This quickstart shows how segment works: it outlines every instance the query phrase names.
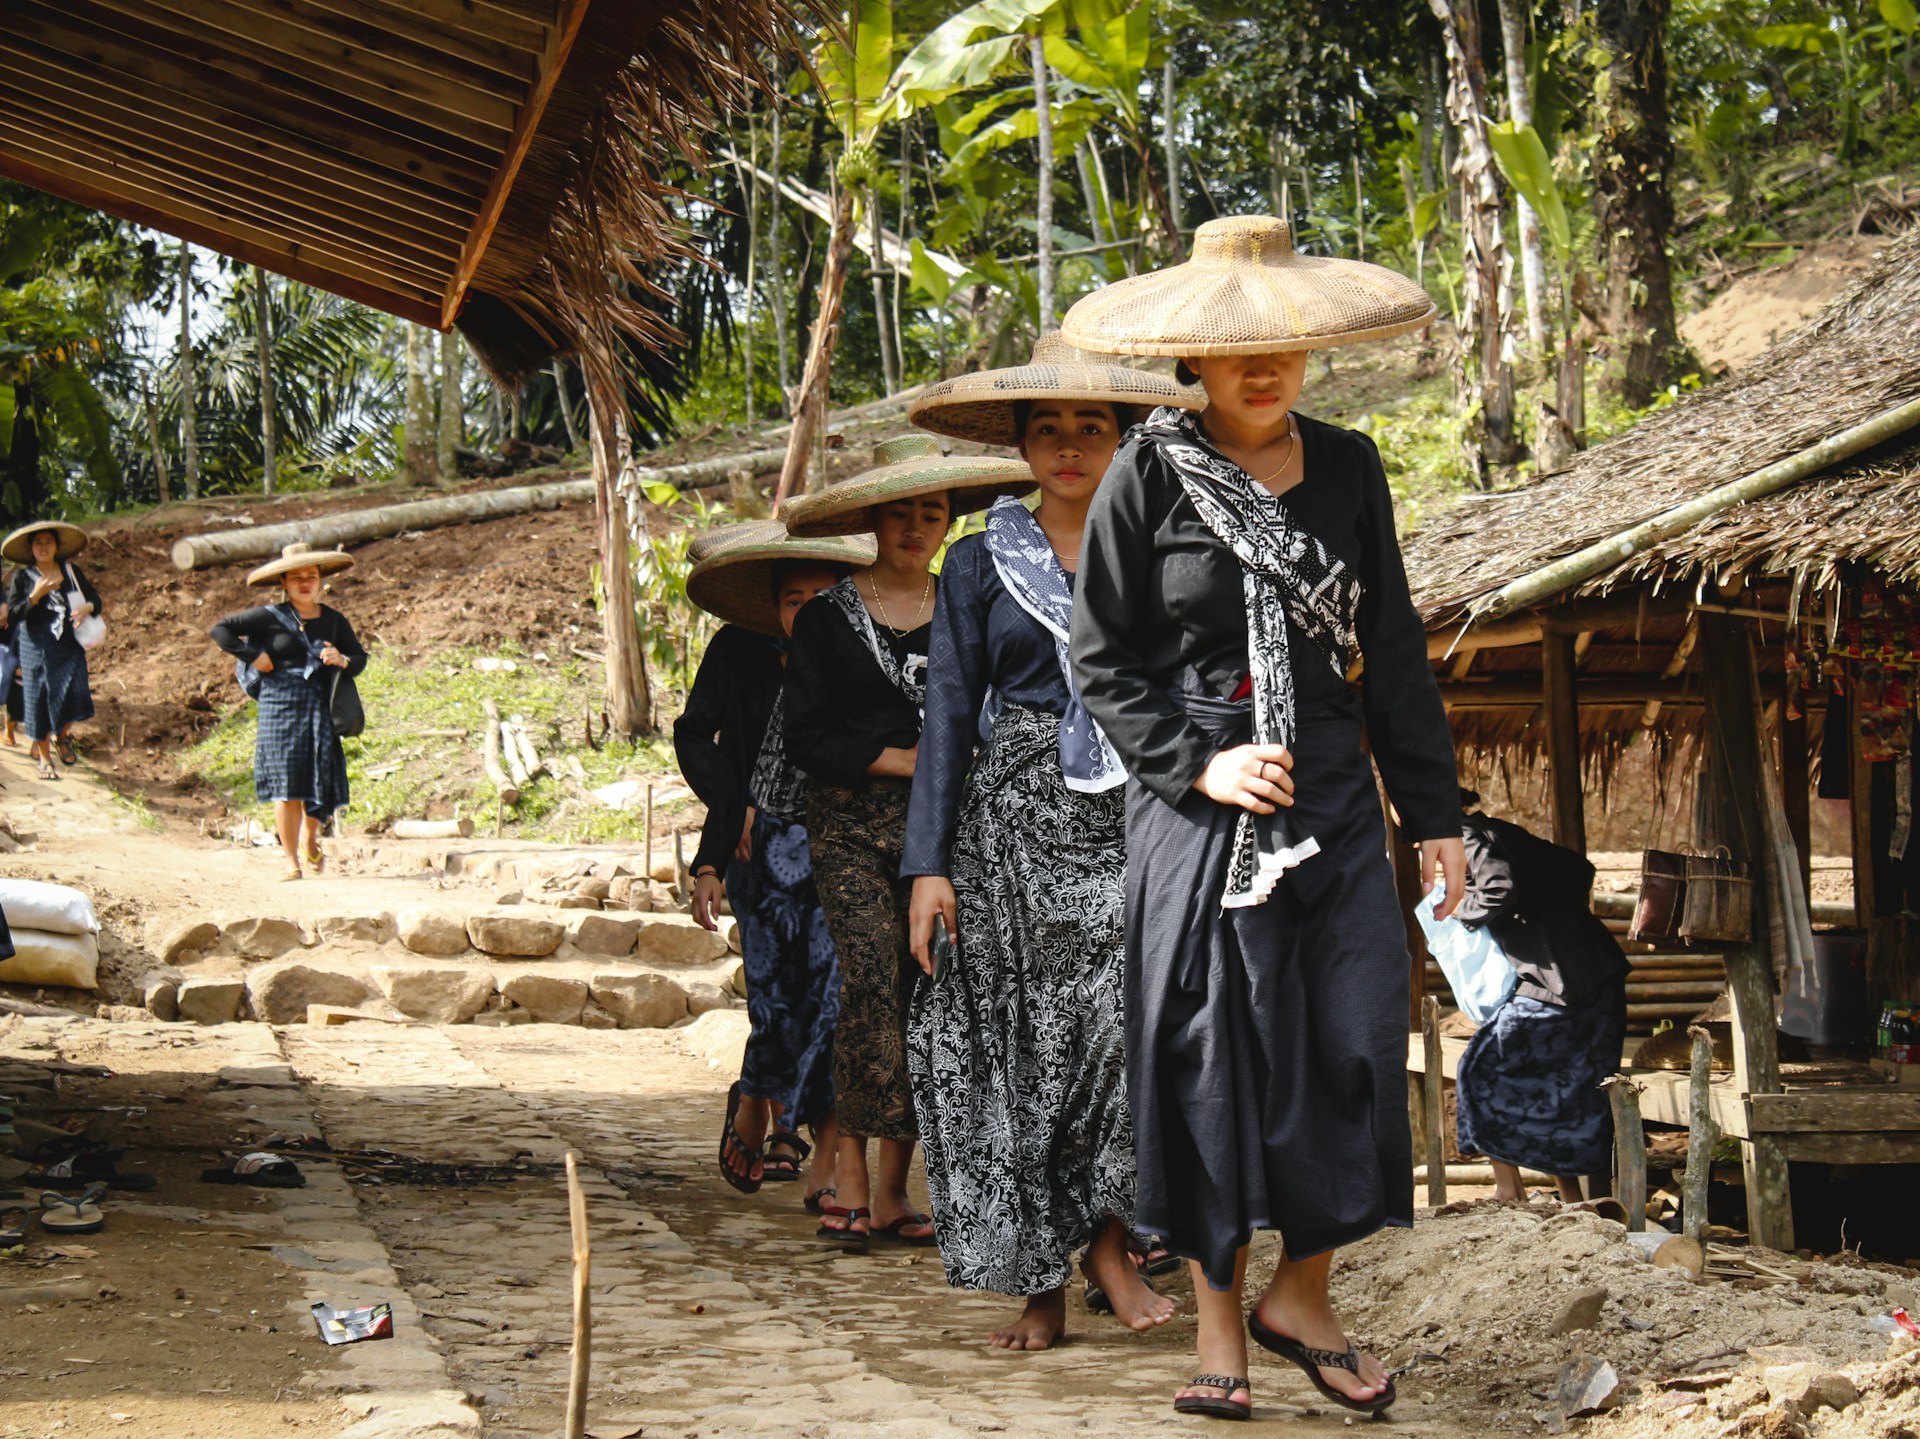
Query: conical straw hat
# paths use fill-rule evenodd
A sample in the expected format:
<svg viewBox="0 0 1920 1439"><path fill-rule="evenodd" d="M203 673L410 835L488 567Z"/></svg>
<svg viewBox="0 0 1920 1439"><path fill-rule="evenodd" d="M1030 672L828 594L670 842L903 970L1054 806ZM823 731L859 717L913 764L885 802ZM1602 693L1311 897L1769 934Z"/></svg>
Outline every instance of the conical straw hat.
<svg viewBox="0 0 1920 1439"><path fill-rule="evenodd" d="M0 541L0 557L22 566L32 564L31 543L33 535L40 532L52 532L57 538L56 562L65 562L85 550L89 542L87 533L78 526L62 521L40 521L19 527Z"/></svg>
<svg viewBox="0 0 1920 1439"><path fill-rule="evenodd" d="M727 622L770 635L782 634L774 578L779 564L812 561L853 569L873 563L876 551L871 537L861 536L800 539L790 537L780 521L762 520L724 526L704 534L689 547L688 558L694 562L686 583L688 599L703 610Z"/></svg>
<svg viewBox="0 0 1920 1439"><path fill-rule="evenodd" d="M1024 400L1079 400L1148 407L1167 405L1193 410L1203 409L1207 402L1205 391L1158 374L1115 363L1105 357L1075 348L1056 331L1039 338L1027 365L965 374L929 386L908 412L912 423L935 433L995 446L1017 447L1016 402Z"/></svg>
<svg viewBox="0 0 1920 1439"><path fill-rule="evenodd" d="M945 457L936 441L928 435L908 435L884 441L875 447L873 467L829 486L825 491L794 498L782 506L781 517L789 533L802 538L870 532L870 507L944 491L949 495L951 515L955 517L988 507L998 496L1024 494L1037 486L1025 461L984 457Z"/></svg>
<svg viewBox="0 0 1920 1439"><path fill-rule="evenodd" d="M1397 272L1365 262L1300 255L1293 250L1289 224L1273 217L1251 216L1212 220L1198 227L1190 261L1161 271L1118 281L1083 298L1066 314L1061 332L1072 344L1100 353L1194 357L1232 356L1331 347L1402 334L1425 326L1437 316L1435 306L1421 287Z"/></svg>
<svg viewBox="0 0 1920 1439"><path fill-rule="evenodd" d="M248 574L246 583L251 586L266 584L294 570L305 568L315 568L323 575L352 567L355 562L351 557L337 550L318 549L305 542L296 542L283 547L280 557L258 567Z"/></svg>

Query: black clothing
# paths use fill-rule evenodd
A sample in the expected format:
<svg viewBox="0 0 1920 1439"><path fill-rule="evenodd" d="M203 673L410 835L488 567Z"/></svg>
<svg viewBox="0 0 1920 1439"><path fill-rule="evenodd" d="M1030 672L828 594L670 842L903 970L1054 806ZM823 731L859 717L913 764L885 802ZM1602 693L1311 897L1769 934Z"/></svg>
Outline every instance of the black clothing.
<svg viewBox="0 0 1920 1439"><path fill-rule="evenodd" d="M367 666L367 654L343 614L323 604L317 617L300 622L300 634L287 627L281 615L297 615L288 602L235 613L220 620L210 629L210 637L221 650L250 665L264 652L272 659L275 671L304 669L313 653L308 641L315 647L331 643L349 662L343 673L355 679ZM318 687L330 687L334 669L326 666L307 678Z"/></svg>
<svg viewBox="0 0 1920 1439"><path fill-rule="evenodd" d="M29 739L36 742L60 736L73 724L94 719L88 660L76 635L66 596L75 584L97 615L104 609L97 591L78 566L69 561L60 566L58 586L32 605L28 604L38 571L30 566L15 570L7 589L8 615L18 659L21 718Z"/></svg>
<svg viewBox="0 0 1920 1439"><path fill-rule="evenodd" d="M55 615L66 616L65 595L75 581L95 614L104 614L104 609L99 594L78 564L68 561L59 566L60 585L30 608L28 601L36 581L37 571L31 565L15 569L7 588L8 623L15 629L16 643L21 629L49 634ZM62 627L71 634L71 623Z"/></svg>
<svg viewBox="0 0 1920 1439"><path fill-rule="evenodd" d="M930 629L930 657L925 722L915 771L901 876L947 875L964 786L974 762L982 706L990 690L997 701L1063 717L1070 697L1051 634L1017 602L1002 583L982 534L958 540L949 550L942 570L939 597Z"/></svg>
<svg viewBox="0 0 1920 1439"><path fill-rule="evenodd" d="M1083 698L1134 777L1168 803L1178 805L1218 746L1172 701L1184 669L1196 670L1209 694L1230 696L1249 672L1243 565L1206 526L1154 446L1136 434L1122 444L1093 502L1083 542L1072 637L1075 676ZM1459 831L1456 765L1445 715L1427 655L1425 631L1412 604L1395 534L1390 493L1374 442L1363 434L1299 417L1305 479L1281 498L1282 506L1358 576L1363 586L1356 633L1366 667L1357 702L1372 753L1410 839L1450 837ZM1353 688L1331 672L1312 640L1288 622L1295 694L1302 710L1327 700L1352 705Z"/></svg>
<svg viewBox="0 0 1920 1439"><path fill-rule="evenodd" d="M911 749L920 742L921 717L917 708L886 675L865 643L830 599L818 596L803 607L794 621L785 685L786 757L809 777L856 788L869 782L868 768L885 748ZM905 669L924 668L930 648L931 622L901 636L876 621L875 630Z"/></svg>
<svg viewBox="0 0 1920 1439"><path fill-rule="evenodd" d="M1589 907L1594 868L1582 855L1534 835L1517 824L1476 813L1462 822L1467 856L1467 884L1454 916L1468 926L1488 925L1519 976L1515 993L1551 1005L1576 1008L1606 987L1624 980L1629 967L1619 945Z"/></svg>
<svg viewBox="0 0 1920 1439"><path fill-rule="evenodd" d="M701 661L683 711L672 730L679 771L708 810L692 865L694 873L710 863L723 876L742 835L749 804L748 784L782 680L781 648L772 638L730 623L716 631Z"/></svg>

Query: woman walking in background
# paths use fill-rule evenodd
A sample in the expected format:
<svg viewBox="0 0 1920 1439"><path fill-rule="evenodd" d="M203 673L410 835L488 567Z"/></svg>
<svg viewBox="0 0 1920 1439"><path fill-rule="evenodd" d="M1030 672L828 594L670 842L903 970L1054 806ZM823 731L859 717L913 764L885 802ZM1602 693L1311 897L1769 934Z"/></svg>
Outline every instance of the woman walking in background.
<svg viewBox="0 0 1920 1439"><path fill-rule="evenodd" d="M1449 907L1459 893L1463 861L1453 746L1398 552L1388 483L1370 438L1295 415L1308 349L1405 332L1431 321L1434 306L1414 284L1372 265L1295 256L1284 221L1244 217L1202 225L1189 264L1111 285L1076 304L1062 330L1093 351L1179 356L1209 394L1203 415L1161 408L1124 444L1089 512L1071 634L1075 675L1087 705L1127 766L1127 1034L1130 1096L1139 1162L1139 1223L1195 1263L1200 1374L1175 1397L1175 1410L1242 1420L1251 1413L1246 1337L1295 1363L1329 1401L1370 1414L1391 1405L1396 1391L1379 1360L1354 1352L1327 1296L1333 1251L1412 1216L1411 1151L1403 1099L1409 958L1366 741L1428 872L1444 867ZM1243 1324L1242 1297L1249 1235L1261 1227L1281 1230L1286 1253ZM1356 697L1345 675L1363 655L1365 676Z"/></svg>
<svg viewBox="0 0 1920 1439"><path fill-rule="evenodd" d="M790 502L783 518L796 536L873 533L877 558L803 607L794 623L784 698L786 755L807 779L807 813L815 875L839 959L842 998L833 1069L840 1127L835 1177L837 1204L823 1207L821 1239L863 1251L875 1233L915 1246L934 1243L933 1224L910 1203L906 1184L917 1129L905 1059L905 1026L916 968L908 949L908 886L899 873L910 785L917 760L935 584L930 568L955 514L983 508L999 495L1033 488L1026 465L1007 460L943 458L932 438L914 435L877 446L875 467L828 489ZM880 1140L877 1176L868 1171L867 1140Z"/></svg>
<svg viewBox="0 0 1920 1439"><path fill-rule="evenodd" d="M61 778L52 761L56 746L60 765L71 766L77 762L71 727L94 717L87 657L76 630L84 621L102 611L99 594L71 559L87 547L88 537L78 526L50 520L20 527L0 542L0 555L19 566L8 585L3 618L12 627L21 689L21 713L38 774L47 780Z"/></svg>
<svg viewBox="0 0 1920 1439"><path fill-rule="evenodd" d="M933 624L925 721L900 872L913 880L910 942L923 971L909 1024L909 1062L933 1208L948 1283L1025 1297L1024 1313L990 1337L995 1348L1048 1349L1066 1332L1065 1288L1083 1246L1090 1299L1100 1293L1123 1324L1142 1331L1171 1319L1175 1306L1147 1285L1127 1252L1134 1205L1134 1161L1125 1090L1122 766L1081 704L1068 672L1066 644L1085 514L1137 404L1201 407L1200 391L1080 353L1053 334L1038 341L1029 366L963 376L934 386L912 407L913 422L941 434L1019 449L1041 494L1036 511L1005 497L989 509L986 532L955 541L944 560ZM953 938L952 958L939 970L930 951L937 918ZM985 749L975 756L982 711L991 694L997 703Z"/></svg>
<svg viewBox="0 0 1920 1439"><path fill-rule="evenodd" d="M723 527L693 542L687 592L692 603L726 621L706 650L673 737L681 772L709 809L693 866L695 921L717 931L721 899L729 899L739 927L750 1027L739 1079L730 1089L718 1163L729 1185L749 1194L766 1182L797 1181L801 1164L812 1158L804 1199L812 1210L832 1194L837 1129L832 1077L833 1041L840 1000L836 954L815 886L804 815L804 788L784 756L780 696L787 644L795 617L806 602L856 567L873 561L873 545L861 538L794 540L777 521L758 521ZM797 1133L804 1125L814 1132L812 1147Z"/></svg>
<svg viewBox="0 0 1920 1439"><path fill-rule="evenodd" d="M355 561L343 554L298 543L284 547L281 557L251 571L246 582L254 587L280 581L285 600L225 617L209 633L220 649L236 658L243 685L258 701L254 770L256 799L274 804L276 829L285 857L284 880L302 879L302 857L317 875L326 863L319 842L322 827L350 801L345 757L331 715L331 701L341 676L351 681L364 670L368 657L343 614L320 601L323 575L350 569Z"/></svg>

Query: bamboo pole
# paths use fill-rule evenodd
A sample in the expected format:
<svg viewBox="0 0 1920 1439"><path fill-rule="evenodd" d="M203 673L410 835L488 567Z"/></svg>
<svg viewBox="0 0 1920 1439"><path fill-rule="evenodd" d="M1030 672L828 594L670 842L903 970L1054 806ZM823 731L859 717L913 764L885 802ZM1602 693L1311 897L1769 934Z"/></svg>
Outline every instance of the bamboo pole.
<svg viewBox="0 0 1920 1439"><path fill-rule="evenodd" d="M573 1314L573 1337L565 1427L565 1439L585 1439L588 1386L591 1362L591 1306L590 1291L591 1257L585 1200L578 1176L578 1154L570 1149L564 1156L572 1243Z"/></svg>
<svg viewBox="0 0 1920 1439"><path fill-rule="evenodd" d="M1541 602L1672 537L1736 505L1767 496L1920 424L1920 397L1894 407L1738 479L1713 488L1604 539L1509 582L1474 607L1474 618L1498 618Z"/></svg>
<svg viewBox="0 0 1920 1439"><path fill-rule="evenodd" d="M1683 1180L1683 1234L1703 1243L1707 1226L1708 1194L1713 1150L1719 1136L1718 1126L1712 1115L1711 1095L1712 1039L1708 1028L1693 1024L1688 1031L1692 1044L1689 1085L1689 1120L1687 1164Z"/></svg>
<svg viewBox="0 0 1920 1439"><path fill-rule="evenodd" d="M1646 1229L1647 1183L1647 1149L1639 1101L1640 1087L1623 1075L1617 1074L1603 1083L1613 1112L1618 1196L1627 1211L1627 1228L1638 1233Z"/></svg>
<svg viewBox="0 0 1920 1439"><path fill-rule="evenodd" d="M645 877L651 882L653 863L654 799L654 785L649 780L645 792L643 831L645 851Z"/></svg>
<svg viewBox="0 0 1920 1439"><path fill-rule="evenodd" d="M1446 1170L1444 1152L1443 1057L1439 1025L1439 1004L1436 997L1428 995L1421 1006L1425 1061L1423 1080L1425 1118L1426 1180L1427 1203L1436 1208L1446 1203Z"/></svg>

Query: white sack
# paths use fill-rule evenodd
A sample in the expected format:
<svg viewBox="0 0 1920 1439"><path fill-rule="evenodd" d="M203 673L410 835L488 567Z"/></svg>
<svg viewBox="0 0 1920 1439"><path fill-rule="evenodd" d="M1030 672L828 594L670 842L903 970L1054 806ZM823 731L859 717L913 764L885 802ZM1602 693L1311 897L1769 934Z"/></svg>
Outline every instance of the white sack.
<svg viewBox="0 0 1920 1439"><path fill-rule="evenodd" d="M72 935L96 934L100 929L89 897L80 890L64 885L21 879L0 877L0 910L9 926L50 933Z"/></svg>
<svg viewBox="0 0 1920 1439"><path fill-rule="evenodd" d="M97 941L92 934L77 935L57 934L12 928L11 939L16 952L14 957L0 962L0 983L53 986L90 990L96 988L98 961Z"/></svg>

